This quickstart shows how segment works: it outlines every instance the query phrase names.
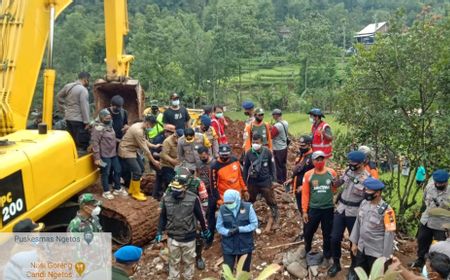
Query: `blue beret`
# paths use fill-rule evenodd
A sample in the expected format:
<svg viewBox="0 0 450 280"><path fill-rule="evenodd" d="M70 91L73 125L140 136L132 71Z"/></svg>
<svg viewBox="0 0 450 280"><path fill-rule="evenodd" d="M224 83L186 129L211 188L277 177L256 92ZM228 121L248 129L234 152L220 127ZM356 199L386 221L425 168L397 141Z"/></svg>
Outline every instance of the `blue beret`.
<svg viewBox="0 0 450 280"><path fill-rule="evenodd" d="M122 247L114 253L117 262L122 263L126 263L137 262L141 258L143 251L142 249L136 246L131 245L127 245Z"/></svg>
<svg viewBox="0 0 450 280"><path fill-rule="evenodd" d="M184 130L182 129L178 129L177 128L176 133L178 137L182 137L184 134Z"/></svg>
<svg viewBox="0 0 450 280"><path fill-rule="evenodd" d="M254 103L251 101L245 101L242 103L242 107L247 110L250 109L254 108Z"/></svg>
<svg viewBox="0 0 450 280"><path fill-rule="evenodd" d="M449 178L449 173L446 171L442 169L438 170L436 170L432 175L434 182L443 183L447 182Z"/></svg>
<svg viewBox="0 0 450 280"><path fill-rule="evenodd" d="M353 151L349 153L348 153L347 157L349 161L360 163L364 162L364 161L366 157L364 153L360 151Z"/></svg>
<svg viewBox="0 0 450 280"><path fill-rule="evenodd" d="M210 117L206 115L202 115L200 118L201 123L205 126L208 127L211 125L211 119Z"/></svg>
<svg viewBox="0 0 450 280"><path fill-rule="evenodd" d="M374 190L376 191L381 190L385 187L384 183L379 180L372 177L368 177L363 183L363 184L366 188L370 190Z"/></svg>

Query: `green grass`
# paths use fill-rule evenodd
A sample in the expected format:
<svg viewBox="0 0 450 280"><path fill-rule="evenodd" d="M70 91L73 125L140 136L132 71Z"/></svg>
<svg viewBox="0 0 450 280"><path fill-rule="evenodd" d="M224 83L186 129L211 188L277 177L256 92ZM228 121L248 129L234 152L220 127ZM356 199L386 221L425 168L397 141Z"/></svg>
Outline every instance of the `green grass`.
<svg viewBox="0 0 450 280"><path fill-rule="evenodd" d="M307 134L311 134L311 124L309 121L309 116L305 114L297 113L287 113L283 114L283 118L289 123L289 133L290 133L297 137L301 135ZM331 127L334 132L340 131L343 132L347 129L345 127L338 123L332 115L328 115L325 120ZM224 114L233 120L245 120L246 116L241 112L227 112ZM266 110L265 121L271 122L272 120L270 113L271 112Z"/></svg>

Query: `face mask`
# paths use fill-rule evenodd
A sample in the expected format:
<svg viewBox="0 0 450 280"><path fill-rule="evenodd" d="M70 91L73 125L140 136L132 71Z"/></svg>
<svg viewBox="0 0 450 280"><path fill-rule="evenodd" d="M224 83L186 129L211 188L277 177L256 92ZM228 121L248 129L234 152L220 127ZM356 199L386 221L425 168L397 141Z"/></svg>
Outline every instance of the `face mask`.
<svg viewBox="0 0 450 280"><path fill-rule="evenodd" d="M246 111L245 113L244 111L244 115L249 116L250 114L250 113Z"/></svg>
<svg viewBox="0 0 450 280"><path fill-rule="evenodd" d="M174 199L180 199L182 197L183 191L181 190L175 190L173 188L171 194Z"/></svg>
<svg viewBox="0 0 450 280"><path fill-rule="evenodd" d="M360 165L352 165L350 164L348 165L350 170L354 171L358 170L359 166Z"/></svg>
<svg viewBox="0 0 450 280"><path fill-rule="evenodd" d="M152 114L156 115L159 111L158 109L153 109L151 110Z"/></svg>
<svg viewBox="0 0 450 280"><path fill-rule="evenodd" d="M209 158L205 158L207 159L202 159L200 160L204 163L207 163L209 160Z"/></svg>
<svg viewBox="0 0 450 280"><path fill-rule="evenodd" d="M217 113L215 114L216 118L222 118L223 117L223 113Z"/></svg>
<svg viewBox="0 0 450 280"><path fill-rule="evenodd" d="M314 123L314 118L313 117L309 117L309 119L310 123Z"/></svg>
<svg viewBox="0 0 450 280"><path fill-rule="evenodd" d="M440 191L442 191L446 189L447 185L437 185L435 184L436 189Z"/></svg>
<svg viewBox="0 0 450 280"><path fill-rule="evenodd" d="M103 124L106 125L112 125L112 120L108 120L110 121L103 121Z"/></svg>
<svg viewBox="0 0 450 280"><path fill-rule="evenodd" d="M262 145L260 144L252 144L252 148L256 151L260 150Z"/></svg>
<svg viewBox="0 0 450 280"><path fill-rule="evenodd" d="M366 201L371 201L375 199L377 196L375 194L377 193L370 193L364 192L364 199L368 200Z"/></svg>
<svg viewBox="0 0 450 280"><path fill-rule="evenodd" d="M179 106L180 105L180 101L178 99L176 100L172 100L172 105L175 106Z"/></svg>
<svg viewBox="0 0 450 280"><path fill-rule="evenodd" d="M255 121L259 123L262 122L263 118L257 117L255 117Z"/></svg>
<svg viewBox="0 0 450 280"><path fill-rule="evenodd" d="M186 142L191 143L194 141L194 137L189 136L191 137L186 137Z"/></svg>
<svg viewBox="0 0 450 280"><path fill-rule="evenodd" d="M227 156L225 157L220 157L220 160L223 162L227 162L229 159L229 157Z"/></svg>
<svg viewBox="0 0 450 280"><path fill-rule="evenodd" d="M101 208L98 206L97 206L92 210L91 215L91 216L95 217L99 215L101 211Z"/></svg>
<svg viewBox="0 0 450 280"><path fill-rule="evenodd" d="M203 133L204 132L208 131L209 127L210 126L203 126L202 129Z"/></svg>
<svg viewBox="0 0 450 280"><path fill-rule="evenodd" d="M120 112L120 108L114 107L113 106L112 111L115 113L119 113Z"/></svg>
<svg viewBox="0 0 450 280"><path fill-rule="evenodd" d="M314 167L317 169L322 170L325 166L325 161L320 161L322 162L313 162Z"/></svg>
<svg viewBox="0 0 450 280"><path fill-rule="evenodd" d="M226 204L224 205L230 210L232 210L236 208L236 202L232 202L234 203Z"/></svg>

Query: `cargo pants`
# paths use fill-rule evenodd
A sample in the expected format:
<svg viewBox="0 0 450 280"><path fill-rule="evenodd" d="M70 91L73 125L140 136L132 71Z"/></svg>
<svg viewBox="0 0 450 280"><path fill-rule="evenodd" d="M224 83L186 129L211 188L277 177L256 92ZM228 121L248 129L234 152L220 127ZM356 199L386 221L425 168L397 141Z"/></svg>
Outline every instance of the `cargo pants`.
<svg viewBox="0 0 450 280"><path fill-rule="evenodd" d="M183 279L188 280L193 279L194 275L196 251L196 242L195 240L188 242L180 242L175 240L171 238L168 238L169 262L169 275L168 279L171 280L181 279L180 274L180 264L182 260L184 268Z"/></svg>

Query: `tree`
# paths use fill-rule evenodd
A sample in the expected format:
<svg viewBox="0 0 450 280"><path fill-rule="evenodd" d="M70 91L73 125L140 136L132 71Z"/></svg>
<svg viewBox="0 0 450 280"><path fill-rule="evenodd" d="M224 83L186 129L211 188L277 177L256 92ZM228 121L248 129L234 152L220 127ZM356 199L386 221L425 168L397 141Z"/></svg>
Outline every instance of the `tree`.
<svg viewBox="0 0 450 280"><path fill-rule="evenodd" d="M416 187L414 177L416 168L423 162L429 171L439 167L446 167L450 162L449 154L450 128L449 116L450 110L448 93L450 89L450 56L448 51L450 22L450 17L443 19L433 15L425 8L410 29L405 28L405 19L402 13L397 13L391 21L389 33L377 37L374 45L369 48L359 47L358 53L353 62L353 69L339 100L339 121L348 125L359 143L372 144L380 155L388 151L393 154L398 162L400 155L406 156L411 164L411 171L405 179L401 181L400 168L397 173L392 172L388 182L391 202L398 201L398 212L402 229L406 231L408 224L407 209L415 205L420 189Z"/></svg>

